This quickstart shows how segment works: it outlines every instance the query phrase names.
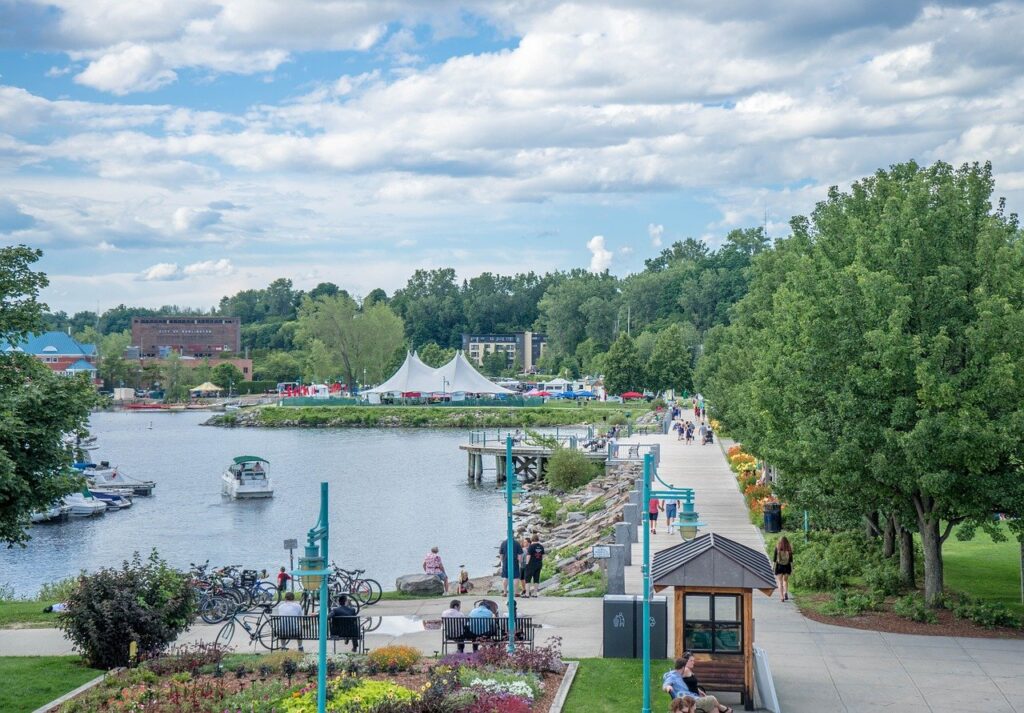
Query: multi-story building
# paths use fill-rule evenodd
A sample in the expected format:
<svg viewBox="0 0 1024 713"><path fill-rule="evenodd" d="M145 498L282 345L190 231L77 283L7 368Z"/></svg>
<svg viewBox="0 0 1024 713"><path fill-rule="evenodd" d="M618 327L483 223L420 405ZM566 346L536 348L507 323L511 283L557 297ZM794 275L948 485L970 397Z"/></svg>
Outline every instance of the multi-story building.
<svg viewBox="0 0 1024 713"><path fill-rule="evenodd" d="M222 352L237 352L241 351L240 322L239 317L224 317L177 315L176 316L136 317L132 318L132 345L138 347L140 358L164 358L172 351L181 355L201 358L215 356Z"/></svg>
<svg viewBox="0 0 1024 713"><path fill-rule="evenodd" d="M518 361L524 373L532 372L543 355L546 344L546 338L544 334L526 331L501 334L462 334L462 348L470 361L480 365L487 354L495 352L504 352L508 368L513 367Z"/></svg>
<svg viewBox="0 0 1024 713"><path fill-rule="evenodd" d="M81 344L64 332L52 331L28 337L24 342L14 345L0 341L0 351L20 351L32 355L52 370L63 375L70 376L86 372L95 383L97 372L97 350L95 344Z"/></svg>

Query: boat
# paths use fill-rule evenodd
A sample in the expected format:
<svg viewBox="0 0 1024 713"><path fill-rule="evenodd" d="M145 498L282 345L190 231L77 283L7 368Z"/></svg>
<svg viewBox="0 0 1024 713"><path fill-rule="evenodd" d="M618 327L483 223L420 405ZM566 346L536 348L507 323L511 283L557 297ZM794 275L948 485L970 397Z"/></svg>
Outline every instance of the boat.
<svg viewBox="0 0 1024 713"><path fill-rule="evenodd" d="M244 455L235 457L232 463L224 472L222 476L222 493L234 499L263 498L273 497L272 483L264 464L270 463L259 456Z"/></svg>
<svg viewBox="0 0 1024 713"><path fill-rule="evenodd" d="M152 495L156 482L143 480L131 477L115 468L111 467L108 461L101 461L98 465L94 463L74 463L75 467L82 471L82 475L86 477L90 488L106 491L114 490L120 492L126 492L131 495L148 496Z"/></svg>
<svg viewBox="0 0 1024 713"><path fill-rule="evenodd" d="M86 488L80 493L74 493L64 497L64 504L70 507L70 515L73 517L89 517L104 514L107 509L107 505L102 501L94 497Z"/></svg>
<svg viewBox="0 0 1024 713"><path fill-rule="evenodd" d="M126 493L122 490L89 490L94 497L104 502L108 510L117 510L129 508L133 505L130 493Z"/></svg>
<svg viewBox="0 0 1024 713"><path fill-rule="evenodd" d="M61 503L57 503L49 508L31 514L30 518L31 522L36 524L47 522L61 522L67 520L70 514L71 507Z"/></svg>

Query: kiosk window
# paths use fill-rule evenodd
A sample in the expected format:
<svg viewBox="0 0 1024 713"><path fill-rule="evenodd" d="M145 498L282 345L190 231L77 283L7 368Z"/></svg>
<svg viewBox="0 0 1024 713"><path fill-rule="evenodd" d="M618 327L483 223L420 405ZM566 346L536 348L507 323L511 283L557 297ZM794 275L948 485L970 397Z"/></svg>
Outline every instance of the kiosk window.
<svg viewBox="0 0 1024 713"><path fill-rule="evenodd" d="M685 648L692 651L734 653L742 652L742 630L740 600L740 595L720 595L686 594L684 600L684 610L685 628L684 632Z"/></svg>

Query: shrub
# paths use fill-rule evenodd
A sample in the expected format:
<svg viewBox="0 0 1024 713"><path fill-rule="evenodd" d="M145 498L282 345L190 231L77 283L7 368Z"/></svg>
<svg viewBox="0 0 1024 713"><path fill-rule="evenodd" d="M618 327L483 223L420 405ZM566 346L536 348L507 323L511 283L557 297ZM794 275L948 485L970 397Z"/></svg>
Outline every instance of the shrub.
<svg viewBox="0 0 1024 713"><path fill-rule="evenodd" d="M523 674L506 671L485 670L463 667L460 671L460 679L463 686L471 689L475 692L505 694L534 700L541 694L542 686L541 682L537 675L532 673Z"/></svg>
<svg viewBox="0 0 1024 713"><path fill-rule="evenodd" d="M627 419L624 414L617 412L608 417L607 424L614 426L623 426L627 424Z"/></svg>
<svg viewBox="0 0 1024 713"><path fill-rule="evenodd" d="M509 669L517 671L528 671L540 674L546 672L558 673L564 670L564 664L561 658L561 637L552 637L545 645L536 647L531 650L524 647L517 647L516 651L510 654L503 646L485 646L462 662L466 666L484 666L496 669Z"/></svg>
<svg viewBox="0 0 1024 713"><path fill-rule="evenodd" d="M893 610L898 616L919 622L933 624L937 623L937 618L933 611L927 606L922 597L912 593L896 600L893 606Z"/></svg>
<svg viewBox="0 0 1024 713"><path fill-rule="evenodd" d="M61 602L65 602L78 585L80 575L66 578L45 584L41 587L37 598L41 601Z"/></svg>
<svg viewBox="0 0 1024 713"><path fill-rule="evenodd" d="M904 586L897 567L886 562L880 562L865 567L863 574L865 584L873 594L884 597L885 596L900 594L903 590Z"/></svg>
<svg viewBox="0 0 1024 713"><path fill-rule="evenodd" d="M192 644L186 644L172 648L165 653L159 654L145 661L143 665L157 675L164 676L181 672L196 673L206 666L215 666L221 663L226 652L224 648L215 643L210 644L202 642Z"/></svg>
<svg viewBox="0 0 1024 713"><path fill-rule="evenodd" d="M554 451L548 462L546 474L547 482L552 488L563 491L569 491L581 487L594 479L598 473L597 467L580 451L560 448Z"/></svg>
<svg viewBox="0 0 1024 713"><path fill-rule="evenodd" d="M421 654L418 650L410 646L398 645L391 645L375 649L368 654L368 661L382 670L394 670L404 671L408 670L420 660Z"/></svg>
<svg viewBox="0 0 1024 713"><path fill-rule="evenodd" d="M326 710L339 713L354 713L365 710L386 702L400 703L413 701L418 697L414 692L404 687L384 681L354 679L349 676L342 675L328 682L328 702ZM317 708L317 692L315 685L282 700L280 710L290 713L313 713Z"/></svg>
<svg viewBox="0 0 1024 713"><path fill-rule="evenodd" d="M104 568L93 574L80 577L78 586L67 599L68 609L59 616L59 626L91 665L100 668L111 668L129 664L129 641L136 641L140 652L160 652L191 624L196 610L195 595L186 574L170 567L154 551L144 563L136 552L131 561L125 561L120 569Z"/></svg>
<svg viewBox="0 0 1024 713"><path fill-rule="evenodd" d="M842 616L857 616L865 612L878 610L881 605L880 598L870 595L839 589L834 594L832 600L823 607L823 611L828 614Z"/></svg>
<svg viewBox="0 0 1024 713"><path fill-rule="evenodd" d="M606 508L606 503L604 497L600 497L595 500L584 507L583 512L588 515L597 513Z"/></svg>
<svg viewBox="0 0 1024 713"><path fill-rule="evenodd" d="M955 616L960 619L966 619L986 628L1007 627L1017 628L1021 626L1021 621L1017 616L1000 603L986 603L965 597L951 607Z"/></svg>
<svg viewBox="0 0 1024 713"><path fill-rule="evenodd" d="M539 498L540 512L541 519L545 524L550 526L556 524L559 519L558 515L561 507L560 501L555 497L551 495L544 495Z"/></svg>
<svg viewBox="0 0 1024 713"><path fill-rule="evenodd" d="M525 698L512 695L497 693L483 693L478 695L472 705L467 709L467 713L531 713L531 702Z"/></svg>
<svg viewBox="0 0 1024 713"><path fill-rule="evenodd" d="M734 444L727 449L727 457L730 458L735 455L739 453L743 452L743 448L741 444Z"/></svg>

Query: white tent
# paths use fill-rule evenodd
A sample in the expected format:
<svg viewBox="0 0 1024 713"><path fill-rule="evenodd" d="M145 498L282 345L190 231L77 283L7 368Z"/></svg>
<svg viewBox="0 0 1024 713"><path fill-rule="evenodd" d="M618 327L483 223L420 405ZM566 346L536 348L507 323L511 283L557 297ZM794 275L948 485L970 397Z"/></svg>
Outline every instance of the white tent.
<svg viewBox="0 0 1024 713"><path fill-rule="evenodd" d="M459 392L487 394L516 394L517 392L500 386L492 382L478 372L475 368L465 357L462 351L457 351L455 356L449 362L438 369L437 374L438 381L444 380L444 391L451 393Z"/></svg>
<svg viewBox="0 0 1024 713"><path fill-rule="evenodd" d="M393 376L378 386L362 392L368 394L399 393L419 392L425 394L442 393L515 394L516 392L497 385L481 375L459 351L448 363L437 369L431 368L420 360L417 354L407 354L406 359Z"/></svg>
<svg viewBox="0 0 1024 713"><path fill-rule="evenodd" d="M362 393L395 393L424 392L429 393L441 389L441 381L440 377L435 378L435 370L421 361L416 353L407 353L406 359L396 372L386 381L372 389L368 389Z"/></svg>

